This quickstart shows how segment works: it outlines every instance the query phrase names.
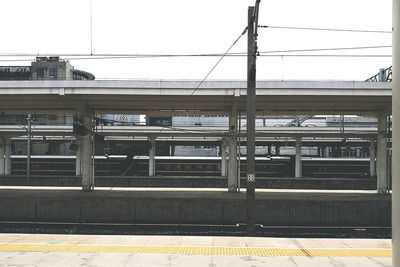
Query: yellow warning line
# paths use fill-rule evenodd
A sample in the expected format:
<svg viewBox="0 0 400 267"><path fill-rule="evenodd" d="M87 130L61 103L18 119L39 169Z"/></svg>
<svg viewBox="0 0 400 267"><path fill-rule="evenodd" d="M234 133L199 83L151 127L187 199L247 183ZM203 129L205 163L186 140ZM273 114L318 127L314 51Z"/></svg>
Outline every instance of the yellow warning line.
<svg viewBox="0 0 400 267"><path fill-rule="evenodd" d="M25 252L53 252L76 253L121 253L172 254L195 255L242 255L265 256L292 256L315 257L391 257L391 249L296 249L274 248L248 248L218 247L188 247L166 246L108 246L78 245L40 244L0 244L0 252L10 251Z"/></svg>

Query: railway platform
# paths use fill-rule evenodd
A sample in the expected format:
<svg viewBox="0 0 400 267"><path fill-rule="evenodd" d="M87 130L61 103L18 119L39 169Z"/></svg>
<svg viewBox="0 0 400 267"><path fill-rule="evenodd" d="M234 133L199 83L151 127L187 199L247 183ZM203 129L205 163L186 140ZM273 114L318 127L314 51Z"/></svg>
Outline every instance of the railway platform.
<svg viewBox="0 0 400 267"><path fill-rule="evenodd" d="M138 235L132 236L88 235L9 234L0 234L0 266L7 266L150 266L172 266L176 267L197 266L227 266L231 267L286 266L309 267L318 266L362 266L366 267L383 266L391 266L391 241L387 239L323 239L281 238L198 236L150 236Z"/></svg>

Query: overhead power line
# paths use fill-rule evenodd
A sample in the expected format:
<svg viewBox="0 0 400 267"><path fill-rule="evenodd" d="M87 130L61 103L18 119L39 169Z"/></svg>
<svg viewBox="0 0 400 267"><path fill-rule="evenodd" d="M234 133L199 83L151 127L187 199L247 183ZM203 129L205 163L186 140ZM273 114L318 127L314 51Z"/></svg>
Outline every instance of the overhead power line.
<svg viewBox="0 0 400 267"><path fill-rule="evenodd" d="M388 58L393 56L390 54L261 54L261 53L256 56L261 57L338 57L359 58ZM127 57L104 57L82 58L71 58L68 60L99 60L120 59L146 59L151 58L149 57L131 57L125 56ZM33 60L29 59L0 59L0 62L30 62ZM234 57L245 57L242 55L237 55ZM152 58L156 58L158 57L150 57ZM231 55L231 57L233 56L235 55Z"/></svg>
<svg viewBox="0 0 400 267"><path fill-rule="evenodd" d="M189 99L204 82L215 69L219 64L222 60L229 52L233 47L241 38L247 31L247 26L242 32L236 39L229 47L225 52L214 65L201 81L191 93L185 100L183 104L183 108L184 107Z"/></svg>
<svg viewBox="0 0 400 267"><path fill-rule="evenodd" d="M96 54L74 53L16 53L0 53L0 57L45 57L43 56L51 57L55 56L64 57L86 57L90 58L95 57L156 57L162 56L171 57L177 56L178 57L213 56L221 56L225 53L209 53L187 54L152 54L148 53L144 54L134 53L100 53ZM315 51L344 50L370 49L389 48L393 47L390 45L376 45L374 46L362 46L321 48L298 49L280 50L268 50L259 53L297 52ZM247 52L232 52L226 54L226 56L237 55L247 55Z"/></svg>
<svg viewBox="0 0 400 267"><path fill-rule="evenodd" d="M245 27L245 28L242 32L229 47L225 52L218 60L208 72L204 77L192 91L184 100L182 106L183 110L184 109L189 100L200 87L219 64L222 60L229 52L233 47L241 38L247 31L247 27ZM160 131L160 134L166 127L164 126ZM177 114L173 114L172 117L175 115Z"/></svg>
<svg viewBox="0 0 400 267"><path fill-rule="evenodd" d="M246 56L246 52L235 52L231 53L213 53L205 54L207 53L199 54L110 54L97 54L93 55L87 54L40 54L40 56L60 56L67 60L94 60L117 59L136 59L159 58L200 57L220 57L224 56L233 57L242 57ZM353 50L376 49L391 48L391 45L381 45L379 46L368 46L346 47L324 48L300 49L278 50L261 51L256 55L260 56L283 56L277 53L312 52L325 51L336 51ZM0 57L4 57L8 58L13 57L17 57L17 59L0 59L0 62L16 62L21 61L23 62L32 61L32 58L21 59L21 57L34 57L39 55L37 54L20 54L2 53ZM295 55L285 54L284 56L324 56L326 55L307 54ZM369 55L353 55L349 54L348 56L371 56ZM326 56L336 56L333 54L331 55L327 54ZM390 55L382 55L386 57ZM381 54L376 56L382 56Z"/></svg>
<svg viewBox="0 0 400 267"><path fill-rule="evenodd" d="M219 64L225 56L227 56L229 52L233 47L241 38L247 31L247 27L246 27L236 40L232 43L226 51L222 54L218 60L213 66L207 73L205 76L198 84L193 90L185 99L183 102L182 107L184 108L186 104L187 104L189 100L200 87ZM179 130L184 131L184 129L178 128L177 127L163 126L160 131L159 133L161 133L164 129L168 129ZM171 115L174 116L178 114L176 114Z"/></svg>
<svg viewBox="0 0 400 267"><path fill-rule="evenodd" d="M301 49L281 50L277 50L263 51L259 52L260 54L279 53L301 52L305 52L324 51L331 51L350 50L354 50L373 49L390 48L393 46L389 45L384 45L386 46L365 46L349 47L345 47L327 48L323 48L305 49Z"/></svg>
<svg viewBox="0 0 400 267"><path fill-rule="evenodd" d="M369 30L353 29L349 29L329 28L322 28L308 27L304 27L284 26L280 26L264 25L260 25L259 28L263 28L280 29L300 30L306 30L325 31L345 32L365 33L383 33L387 34L392 33L392 31L374 30Z"/></svg>
<svg viewBox="0 0 400 267"><path fill-rule="evenodd" d="M381 58L392 57L392 55L390 54L267 54L263 55L259 55L262 57L339 57L358 58L371 58L369 57L377 58Z"/></svg>

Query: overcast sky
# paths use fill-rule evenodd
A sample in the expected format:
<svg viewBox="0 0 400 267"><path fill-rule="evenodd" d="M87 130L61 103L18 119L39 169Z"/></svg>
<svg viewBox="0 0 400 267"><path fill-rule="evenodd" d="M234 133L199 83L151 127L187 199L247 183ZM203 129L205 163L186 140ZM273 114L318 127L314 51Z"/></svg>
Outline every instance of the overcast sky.
<svg viewBox="0 0 400 267"><path fill-rule="evenodd" d="M93 21L92 46L94 54L107 53L117 54L126 53L134 54L149 53L175 54L198 53L223 53L242 32L247 22L247 8L255 2L246 0L153 0L149 1L129 0L93 0ZM14 0L12 1L1 1L0 8L1 36L0 53L15 53L44 54L48 53L65 54L77 53L91 54L90 16L91 10L90 0ZM259 25L335 28L377 30L391 31L391 0L261 0ZM338 58L316 57L285 57L259 57L257 64L257 78L276 80L314 80L318 79L341 80L363 80L378 72L379 68L391 66L391 58ZM219 58L213 57L200 58L113 59L103 60L70 60L75 68L92 72L97 78L170 79L202 79ZM277 29L259 29L259 51L364 46L391 45L391 34L308 31ZM208 79L246 79L246 58L230 57L224 59ZM391 48L354 51L326 52L314 52L318 54L391 54ZM247 48L247 36L243 36L231 52L245 52ZM1 61L0 65L29 65L29 62L7 62Z"/></svg>

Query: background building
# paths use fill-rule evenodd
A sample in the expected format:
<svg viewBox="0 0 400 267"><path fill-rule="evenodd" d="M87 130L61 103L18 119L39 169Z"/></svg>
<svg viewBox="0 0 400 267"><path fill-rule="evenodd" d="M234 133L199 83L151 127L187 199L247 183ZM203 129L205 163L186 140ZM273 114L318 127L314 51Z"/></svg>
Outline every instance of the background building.
<svg viewBox="0 0 400 267"><path fill-rule="evenodd" d="M0 66L0 80L94 80L95 76L88 72L74 69L74 68L69 62L58 57L36 57L35 61L31 63L31 66Z"/></svg>

